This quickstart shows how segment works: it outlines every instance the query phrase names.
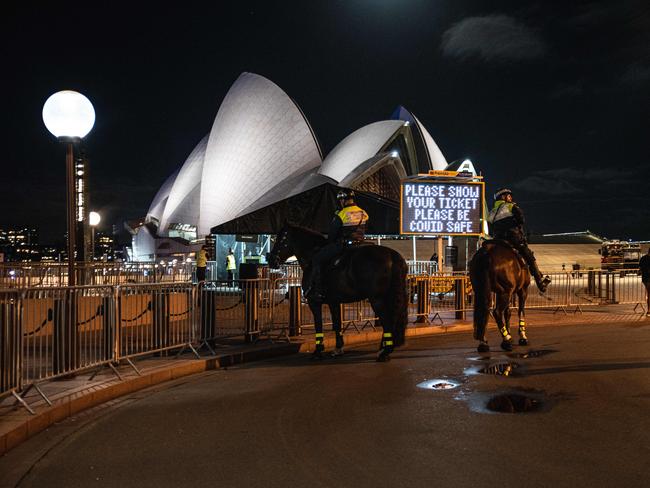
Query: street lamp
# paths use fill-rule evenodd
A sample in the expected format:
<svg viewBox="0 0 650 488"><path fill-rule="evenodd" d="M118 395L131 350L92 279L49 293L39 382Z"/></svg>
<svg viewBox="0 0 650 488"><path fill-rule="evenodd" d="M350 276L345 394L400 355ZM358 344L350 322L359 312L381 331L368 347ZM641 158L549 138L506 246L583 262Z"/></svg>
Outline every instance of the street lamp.
<svg viewBox="0 0 650 488"><path fill-rule="evenodd" d="M101 222L101 217L99 213L92 210L89 214L89 224L91 227L91 261L94 261L95 255L95 227Z"/></svg>
<svg viewBox="0 0 650 488"><path fill-rule="evenodd" d="M75 219L74 156L74 144L79 143L92 129L95 119L95 111L90 101L83 95L75 91L65 90L51 95L46 101L43 107L42 115L45 125L50 132L66 145L67 187L67 220L68 242L68 286L75 286L74 264L75 258Z"/></svg>

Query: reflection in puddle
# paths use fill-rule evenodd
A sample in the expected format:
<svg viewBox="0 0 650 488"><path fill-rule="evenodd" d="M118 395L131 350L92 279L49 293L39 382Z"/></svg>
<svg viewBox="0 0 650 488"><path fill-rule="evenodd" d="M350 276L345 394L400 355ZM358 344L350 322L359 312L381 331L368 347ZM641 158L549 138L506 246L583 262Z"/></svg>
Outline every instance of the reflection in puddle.
<svg viewBox="0 0 650 488"><path fill-rule="evenodd" d="M557 401L548 397L543 391L527 389L512 389L498 392L475 392L469 395L466 399L470 411L483 414L538 413L549 412Z"/></svg>
<svg viewBox="0 0 650 488"><path fill-rule="evenodd" d="M488 401L486 406L488 410L501 413L523 413L538 411L542 404L541 400L526 395L515 393L494 396Z"/></svg>
<svg viewBox="0 0 650 488"><path fill-rule="evenodd" d="M507 362L505 363L499 363L487 366L479 370L478 372L483 374L487 374L507 377L512 376L517 368L519 368L519 364L511 362Z"/></svg>
<svg viewBox="0 0 650 488"><path fill-rule="evenodd" d="M557 352L556 350L546 349L539 350L531 350L527 352L523 353L514 353L508 354L509 357L521 359L525 359L536 358L540 357Z"/></svg>

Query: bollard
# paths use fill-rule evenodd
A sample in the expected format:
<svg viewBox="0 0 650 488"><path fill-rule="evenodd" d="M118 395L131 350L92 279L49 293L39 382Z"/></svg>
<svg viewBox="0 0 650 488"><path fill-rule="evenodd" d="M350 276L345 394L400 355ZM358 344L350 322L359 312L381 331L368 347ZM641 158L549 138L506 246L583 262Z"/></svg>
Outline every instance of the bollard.
<svg viewBox="0 0 650 488"><path fill-rule="evenodd" d="M597 292L598 292L597 296L599 299L603 298L602 291L602 271L599 271L598 273L597 288Z"/></svg>
<svg viewBox="0 0 650 488"><path fill-rule="evenodd" d="M611 287L610 302L614 304L619 303L617 302L616 293L616 282L615 278L616 274L612 272L611 279Z"/></svg>
<svg viewBox="0 0 650 488"><path fill-rule="evenodd" d="M161 290L157 289L152 292L151 298L152 316L152 330L153 349L156 350L162 349L168 346L169 340L169 333L170 321L168 295Z"/></svg>
<svg viewBox="0 0 650 488"><path fill-rule="evenodd" d="M77 324L76 296L73 289L64 291L63 298L54 299L53 336L52 368L54 376L60 374L74 370L78 367L79 357L79 342Z"/></svg>
<svg viewBox="0 0 650 488"><path fill-rule="evenodd" d="M289 308L288 331L290 337L300 336L302 334L301 327L301 286L289 286Z"/></svg>
<svg viewBox="0 0 650 488"><path fill-rule="evenodd" d="M241 280L241 282L245 287L244 295L245 303L245 343L251 343L256 341L259 334L259 325L258 308L260 291L259 288L259 284L257 280Z"/></svg>
<svg viewBox="0 0 650 488"><path fill-rule="evenodd" d="M464 277L460 277L455 280L455 319L466 319L466 314L465 310L466 306L466 283Z"/></svg>
<svg viewBox="0 0 650 488"><path fill-rule="evenodd" d="M589 270L591 271L588 271L587 290L587 294L591 296L595 295L595 274L593 270Z"/></svg>
<svg viewBox="0 0 650 488"><path fill-rule="evenodd" d="M20 373L22 365L21 346L20 348L22 335L21 322L18 318L18 306L16 302L17 298L9 298L9 293L4 296L0 295L0 300L4 301L0 305L0 393L21 388L21 377ZM8 300L4 302L6 296Z"/></svg>
<svg viewBox="0 0 650 488"><path fill-rule="evenodd" d="M102 337L103 341L102 348L102 360L116 360L115 334L114 311L114 306L113 297L103 297L101 306L102 320Z"/></svg>
<svg viewBox="0 0 650 488"><path fill-rule="evenodd" d="M213 290L205 289L204 282L199 284L200 316L201 336L200 338L202 343L207 342L210 346L214 345L214 340L216 333L216 292Z"/></svg>
<svg viewBox="0 0 650 488"><path fill-rule="evenodd" d="M418 323L428 322L428 317L430 309L429 305L430 289L430 283L428 278L424 279L418 279L416 283L418 300L417 307L417 317L415 322Z"/></svg>

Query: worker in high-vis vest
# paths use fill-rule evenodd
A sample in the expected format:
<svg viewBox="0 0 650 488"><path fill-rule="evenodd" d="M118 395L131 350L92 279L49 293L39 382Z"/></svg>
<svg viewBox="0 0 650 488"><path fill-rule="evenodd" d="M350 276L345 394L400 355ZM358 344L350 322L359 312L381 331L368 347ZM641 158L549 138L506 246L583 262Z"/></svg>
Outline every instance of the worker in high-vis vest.
<svg viewBox="0 0 650 488"><path fill-rule="evenodd" d="M544 293L552 280L547 276L543 277L538 267L533 252L528 248L526 237L524 230L525 221L523 211L513 200L512 190L505 188L501 188L494 195L495 203L487 218L491 235L495 238L507 241L520 253L526 262L535 281L539 290Z"/></svg>
<svg viewBox="0 0 650 488"><path fill-rule="evenodd" d="M346 247L363 242L369 216L366 211L355 204L355 193L351 190L343 189L337 193L337 200L340 208L336 213L330 224L328 235L328 243L315 254L312 260L308 283L305 287L305 295L309 300L323 301L325 297L325 292L321 278L323 265L343 252Z"/></svg>
<svg viewBox="0 0 650 488"><path fill-rule="evenodd" d="M234 254L232 248L229 248L228 255L227 254L226 259L227 281L230 286L233 284L234 272L236 269L236 263Z"/></svg>
<svg viewBox="0 0 650 488"><path fill-rule="evenodd" d="M197 282L204 282L206 279L206 274L207 262L208 258L207 253L206 246L203 244L197 253L196 258L196 264L197 268L196 272Z"/></svg>

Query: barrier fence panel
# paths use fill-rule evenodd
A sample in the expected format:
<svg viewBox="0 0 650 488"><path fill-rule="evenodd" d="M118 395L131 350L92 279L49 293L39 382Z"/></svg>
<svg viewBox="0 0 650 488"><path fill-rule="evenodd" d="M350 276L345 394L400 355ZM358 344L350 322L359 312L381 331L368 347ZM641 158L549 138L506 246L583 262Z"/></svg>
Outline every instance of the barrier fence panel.
<svg viewBox="0 0 650 488"><path fill-rule="evenodd" d="M273 327L273 314L274 304L281 299L277 291L272 289L270 279L253 279L251 280L215 281L205 282L200 288L199 297L200 311L199 316L201 339L210 343L216 339L221 338L244 336L247 341L257 340L261 334L268 333Z"/></svg>
<svg viewBox="0 0 650 488"><path fill-rule="evenodd" d="M540 294L535 283L532 279L528 288L528 292L525 309L542 308L566 308L569 304L569 295L572 288L572 278L570 273L566 272L559 272L555 273L547 273L551 279L551 283L544 294ZM515 296L511 305L514 309L518 306L517 297Z"/></svg>
<svg viewBox="0 0 650 488"><path fill-rule="evenodd" d="M194 286L190 283L163 283L165 284L122 285L117 288L117 302L118 358L128 358L165 350L191 346L198 338L195 316L195 299Z"/></svg>
<svg viewBox="0 0 650 488"><path fill-rule="evenodd" d="M205 341L212 341L219 338L242 336L246 333L245 320L245 302L244 294L239 281L230 282L224 281L212 281L206 282L201 286L199 295L200 319L202 334L201 339Z"/></svg>
<svg viewBox="0 0 650 488"><path fill-rule="evenodd" d="M21 294L22 352L22 379L25 384L37 382L91 367L101 365L114 360L114 342L115 320L113 306L113 287L33 288L23 290Z"/></svg>
<svg viewBox="0 0 650 488"><path fill-rule="evenodd" d="M21 351L22 323L20 320L20 297L19 293L10 291L6 292L0 291L0 396L8 392L21 389Z"/></svg>

